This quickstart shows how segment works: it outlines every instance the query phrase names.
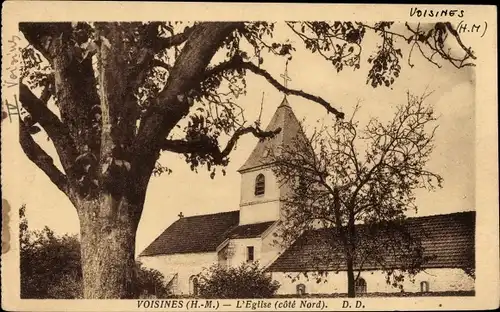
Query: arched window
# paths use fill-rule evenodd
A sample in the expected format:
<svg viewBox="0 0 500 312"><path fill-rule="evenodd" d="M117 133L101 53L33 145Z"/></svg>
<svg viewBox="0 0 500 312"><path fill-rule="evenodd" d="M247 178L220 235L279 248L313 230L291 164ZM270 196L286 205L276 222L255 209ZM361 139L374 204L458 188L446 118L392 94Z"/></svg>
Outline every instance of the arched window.
<svg viewBox="0 0 500 312"><path fill-rule="evenodd" d="M199 295L199 284L198 277L196 276L191 276L190 281L190 293L195 296Z"/></svg>
<svg viewBox="0 0 500 312"><path fill-rule="evenodd" d="M420 291L423 292L429 292L429 283L426 281L422 281L420 284Z"/></svg>
<svg viewBox="0 0 500 312"><path fill-rule="evenodd" d="M367 286L366 281L362 278L358 278L355 283L355 293L358 294L362 294L367 292Z"/></svg>
<svg viewBox="0 0 500 312"><path fill-rule="evenodd" d="M301 296L305 294L306 292L306 288L304 284L298 284L296 287L296 291L297 295Z"/></svg>
<svg viewBox="0 0 500 312"><path fill-rule="evenodd" d="M259 174L256 178L255 183L255 190L254 194L257 195L263 195L265 192L265 177L263 174Z"/></svg>

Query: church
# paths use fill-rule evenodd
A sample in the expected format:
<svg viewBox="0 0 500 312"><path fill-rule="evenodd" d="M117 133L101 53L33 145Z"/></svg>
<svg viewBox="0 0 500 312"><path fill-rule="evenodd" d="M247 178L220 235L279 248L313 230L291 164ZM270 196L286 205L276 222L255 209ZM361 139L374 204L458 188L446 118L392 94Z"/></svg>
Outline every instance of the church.
<svg viewBox="0 0 500 312"><path fill-rule="evenodd" d="M258 142L253 151L238 171L241 175L240 200L239 210L187 217L181 216L153 241L139 256L139 260L147 267L156 269L164 275L174 294L182 296L197 295L198 274L216 263L225 266L238 266L242 263L256 261L281 285L277 292L278 295L329 294L347 293L347 274L345 270L332 270L324 282L317 283L315 279L290 278L300 273L314 271L309 260L322 251L320 236L325 234L323 228L304 233L286 251L273 242L284 199L288 190L286 185L280 184L273 173L269 158L270 151L285 148L304 135L302 128L285 96L265 130L282 129L274 138ZM411 218L408 223L415 229L429 233L421 239L426 252L435 256L425 265L425 269L416 275L413 281L403 281L405 292L474 292L474 278L464 272L466 268L474 264L475 240L475 211ZM397 293L400 289L387 284L383 271L377 265L364 268L356 282L356 293Z"/></svg>

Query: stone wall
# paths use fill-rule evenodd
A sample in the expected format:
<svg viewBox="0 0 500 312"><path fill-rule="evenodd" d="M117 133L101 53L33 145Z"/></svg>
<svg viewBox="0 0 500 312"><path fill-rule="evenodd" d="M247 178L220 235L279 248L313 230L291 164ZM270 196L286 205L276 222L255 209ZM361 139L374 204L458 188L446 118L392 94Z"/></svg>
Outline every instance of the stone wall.
<svg viewBox="0 0 500 312"><path fill-rule="evenodd" d="M156 269L166 277L177 275L176 279L174 279L173 288L174 294L179 295L186 295L190 294L190 288L189 283L191 276L201 273L204 268L208 268L217 262L217 255L214 251L213 253L192 253L168 255L148 256L144 256L139 258L145 267Z"/></svg>
<svg viewBox="0 0 500 312"><path fill-rule="evenodd" d="M468 276L462 269L448 268L440 269L428 269L417 274L414 278L414 283L407 277L403 283L404 292L421 292L421 282L428 282L430 292L449 291L470 291L474 290L474 279ZM347 293L347 276L346 272L330 272L319 284L312 274L308 274L308 279L297 272L292 273L272 272L272 278L282 284L277 293L280 295L296 294L298 284L304 284L306 293L313 294ZM385 274L381 271L364 271L360 275L366 282L368 293L380 292L387 293L400 292L400 289L387 284ZM299 279L293 282L288 276L294 277L299 276Z"/></svg>

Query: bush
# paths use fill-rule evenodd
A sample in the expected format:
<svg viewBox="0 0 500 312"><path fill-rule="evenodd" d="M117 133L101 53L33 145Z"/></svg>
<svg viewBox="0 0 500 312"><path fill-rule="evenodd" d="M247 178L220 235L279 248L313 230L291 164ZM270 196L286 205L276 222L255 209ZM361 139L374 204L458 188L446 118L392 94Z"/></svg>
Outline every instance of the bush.
<svg viewBox="0 0 500 312"><path fill-rule="evenodd" d="M25 215L25 205L20 208L20 248L21 298L26 299L74 299L83 298L83 288L80 258L80 243L76 235L69 235L59 236L46 226L42 231L33 231L28 229L28 225ZM163 275L157 270L144 268L137 262L138 287L141 297L167 298L171 295L168 287L165 283Z"/></svg>
<svg viewBox="0 0 500 312"><path fill-rule="evenodd" d="M140 292L140 298L168 298L172 296L171 290L168 286L164 281L164 276L158 271L154 269L148 268L144 268L140 262L137 262L137 272L138 288Z"/></svg>
<svg viewBox="0 0 500 312"><path fill-rule="evenodd" d="M258 263L243 264L238 267L224 267L217 265L211 267L200 274L199 281L199 296L205 298L269 298L273 297L280 286L278 282L272 280L271 276L260 269Z"/></svg>

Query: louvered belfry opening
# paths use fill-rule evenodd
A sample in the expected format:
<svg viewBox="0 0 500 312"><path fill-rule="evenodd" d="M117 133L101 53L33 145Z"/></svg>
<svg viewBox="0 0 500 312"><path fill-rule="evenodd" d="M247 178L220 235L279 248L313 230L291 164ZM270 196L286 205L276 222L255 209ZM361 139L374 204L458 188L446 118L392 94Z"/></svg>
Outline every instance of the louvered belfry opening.
<svg viewBox="0 0 500 312"><path fill-rule="evenodd" d="M265 192L265 177L263 174L259 174L256 178L255 185L255 195L263 195Z"/></svg>

